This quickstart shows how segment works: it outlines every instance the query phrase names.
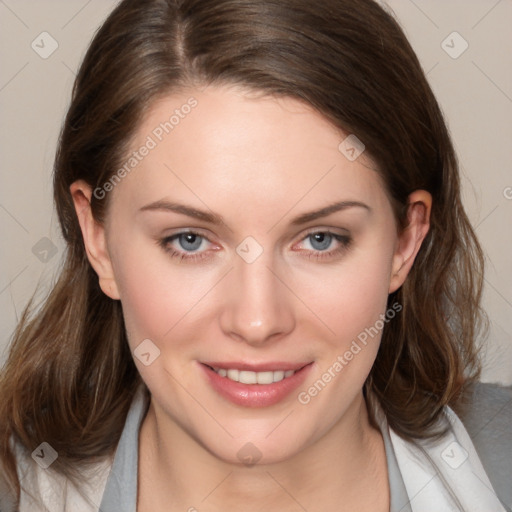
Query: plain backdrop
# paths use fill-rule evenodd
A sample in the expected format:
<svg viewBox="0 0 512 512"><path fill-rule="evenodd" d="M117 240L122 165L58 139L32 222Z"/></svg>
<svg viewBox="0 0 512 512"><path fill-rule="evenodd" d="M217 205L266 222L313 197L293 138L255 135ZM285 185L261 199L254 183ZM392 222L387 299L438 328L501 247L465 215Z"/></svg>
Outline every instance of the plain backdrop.
<svg viewBox="0 0 512 512"><path fill-rule="evenodd" d="M512 72L512 0L389 0L388 4L398 18L419 58L444 112L459 156L466 209L485 250L487 262L483 303L490 319L490 331L486 345L483 381L512 384ZM1 237L0 254L0 362L4 360L13 329L26 303L39 284L38 297L45 293L61 264L63 244L52 203L52 167L58 133L69 102L72 85L80 61L94 33L117 2L110 0L0 0L0 110L2 118L0 136L1 151L0 222Z"/></svg>

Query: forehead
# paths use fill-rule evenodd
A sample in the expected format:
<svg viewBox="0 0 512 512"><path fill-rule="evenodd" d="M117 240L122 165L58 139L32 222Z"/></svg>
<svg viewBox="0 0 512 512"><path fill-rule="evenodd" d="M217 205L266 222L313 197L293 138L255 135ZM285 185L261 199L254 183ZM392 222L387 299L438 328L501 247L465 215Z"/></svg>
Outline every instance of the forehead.
<svg viewBox="0 0 512 512"><path fill-rule="evenodd" d="M127 203L140 206L164 197L185 197L199 206L201 201L213 210L229 206L238 208L267 207L283 212L299 201L305 208L342 199L363 199L375 204L383 201L385 194L381 179L372 161L364 152L353 162L340 149L340 144L349 134L342 132L309 105L289 97L271 97L234 87L221 86L181 92L164 97L155 102L136 131L130 150L138 155L126 155L133 165L114 192L114 196L123 196Z"/></svg>

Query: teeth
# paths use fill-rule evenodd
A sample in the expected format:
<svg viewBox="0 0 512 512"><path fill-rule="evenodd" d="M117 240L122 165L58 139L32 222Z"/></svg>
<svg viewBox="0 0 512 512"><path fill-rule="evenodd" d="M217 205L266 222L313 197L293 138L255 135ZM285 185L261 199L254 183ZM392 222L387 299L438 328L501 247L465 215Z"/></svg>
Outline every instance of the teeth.
<svg viewBox="0 0 512 512"><path fill-rule="evenodd" d="M245 384L269 384L283 380L285 378L292 376L295 372L294 370L282 371L283 370L258 372L233 369L225 369L213 368L221 377L226 377L231 380Z"/></svg>

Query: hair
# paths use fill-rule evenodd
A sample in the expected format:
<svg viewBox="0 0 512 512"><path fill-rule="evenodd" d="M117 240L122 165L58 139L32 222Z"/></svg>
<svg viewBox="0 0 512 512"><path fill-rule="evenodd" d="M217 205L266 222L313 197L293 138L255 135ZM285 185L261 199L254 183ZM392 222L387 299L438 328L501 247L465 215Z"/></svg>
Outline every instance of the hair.
<svg viewBox="0 0 512 512"><path fill-rule="evenodd" d="M398 231L407 225L407 195L424 188L433 195L430 229L403 286L389 296L388 304L400 303L402 312L385 326L379 351L363 391L377 398L391 427L405 439L427 438L440 434L435 428L444 406L454 404L467 383L478 376L480 365L476 342L486 317L480 307L484 261L480 247L462 205L457 159L443 115L414 52L395 18L373 0L215 0L125 0L119 3L97 32L86 53L74 84L70 106L62 128L54 165L54 198L66 247L65 263L54 285L37 312L30 301L13 336L10 354L0 376L0 458L17 497L20 491L12 440L31 451L45 440L60 454L53 467L64 475L71 475L74 467L115 451L131 401L141 381L129 350L120 302L103 295L88 259L69 188L73 182L82 178L94 189L105 183L123 163L134 136L149 107L158 99L175 92L210 85L237 85L264 94L296 98L312 106L344 133L353 133L361 140L378 168L395 213ZM102 199L92 195L91 208L97 222L105 222L109 195Z"/></svg>

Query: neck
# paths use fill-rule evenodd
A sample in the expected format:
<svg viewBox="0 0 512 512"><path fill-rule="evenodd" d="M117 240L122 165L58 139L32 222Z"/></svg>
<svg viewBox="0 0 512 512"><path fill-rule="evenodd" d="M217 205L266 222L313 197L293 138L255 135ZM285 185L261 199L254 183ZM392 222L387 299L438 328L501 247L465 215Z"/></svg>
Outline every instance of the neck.
<svg viewBox="0 0 512 512"><path fill-rule="evenodd" d="M317 510L320 504L325 510L373 510L389 510L389 495L385 452L381 434L370 425L365 401L361 393L353 402L340 420L321 438L290 458L274 464L236 465L219 459L196 439L174 422L152 401L140 431L139 450L139 512L166 510L207 510L212 512L242 509L247 512L266 510Z"/></svg>

